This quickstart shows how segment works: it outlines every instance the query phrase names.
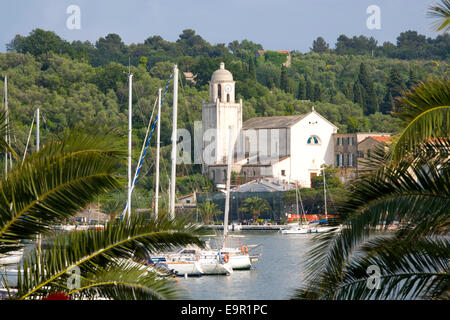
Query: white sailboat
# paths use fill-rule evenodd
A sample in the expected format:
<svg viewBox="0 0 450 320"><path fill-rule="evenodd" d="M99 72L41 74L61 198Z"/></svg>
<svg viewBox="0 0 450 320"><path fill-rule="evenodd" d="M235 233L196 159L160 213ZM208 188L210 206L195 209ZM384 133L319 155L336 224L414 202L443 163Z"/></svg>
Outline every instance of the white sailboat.
<svg viewBox="0 0 450 320"><path fill-rule="evenodd" d="M307 222L302 224L298 223L290 226L290 228L281 231L282 234L302 234L323 233L335 229L335 227L327 226L321 226L317 223L311 223ZM326 196L326 192L325 169L323 168L324 192L324 202L325 220L328 221L327 204ZM297 216L299 215L298 208L298 185L296 189L297 209ZM303 203L302 205L302 211L306 222L307 220L304 212ZM301 202L301 196L300 199Z"/></svg>
<svg viewBox="0 0 450 320"><path fill-rule="evenodd" d="M252 258L250 257L248 247L244 246L240 248L235 248L227 246L228 224L229 213L230 203L230 192L231 174L233 154L234 149L233 148L234 142L232 138L234 136L230 128L229 141L227 167L226 195L225 206L224 218L223 237L222 246L217 251L213 250L220 256L224 256L227 261L233 270L246 270L251 269L252 265Z"/></svg>
<svg viewBox="0 0 450 320"><path fill-rule="evenodd" d="M190 247L186 247L174 253L167 254L160 258L153 258L152 260L157 261L165 265L169 270L178 275L187 276L200 275L230 275L233 271L226 259L210 251L201 250L200 248ZM177 138L177 117L178 83L178 68L176 64L173 71L174 81L172 129L172 153L171 176L169 202L169 211L171 219L175 219L176 179ZM155 197L155 211L157 214L159 183L159 172L157 172L156 188ZM157 171L159 171L159 152L160 136L159 132L160 128L158 122L157 137Z"/></svg>

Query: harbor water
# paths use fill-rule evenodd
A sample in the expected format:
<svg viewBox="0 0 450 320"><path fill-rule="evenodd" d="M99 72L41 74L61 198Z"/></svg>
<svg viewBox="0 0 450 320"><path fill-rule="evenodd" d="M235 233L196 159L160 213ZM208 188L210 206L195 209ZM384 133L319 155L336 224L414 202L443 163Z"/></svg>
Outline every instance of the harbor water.
<svg viewBox="0 0 450 320"><path fill-rule="evenodd" d="M295 234L289 235L284 235L276 231L243 231L241 232L232 232L229 245L239 246L239 238L242 245L260 244L261 255L258 262L254 263L251 270L234 271L231 276L221 276L213 275L198 277L178 278L178 282L187 292L190 299L203 300L280 300L289 299L292 295L294 290L299 287L302 280L301 262L310 245L310 240L314 235Z"/></svg>

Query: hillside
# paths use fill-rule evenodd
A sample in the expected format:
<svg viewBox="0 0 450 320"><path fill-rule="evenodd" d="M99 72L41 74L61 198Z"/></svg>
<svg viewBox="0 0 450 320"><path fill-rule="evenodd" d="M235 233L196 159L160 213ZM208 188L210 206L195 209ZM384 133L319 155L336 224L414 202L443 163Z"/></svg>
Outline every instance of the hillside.
<svg viewBox="0 0 450 320"><path fill-rule="evenodd" d="M339 127L339 132L372 131L396 132L396 121L389 113L395 109L395 98L418 81L437 75L445 75L448 71L449 35L444 35L434 39L426 39L414 32L407 32L399 36L397 45L387 44L379 46L369 38L339 38L334 49L316 40L310 53L291 52L291 65L287 68L281 65L286 58L285 54L269 51L263 55L257 54L263 47L250 41L211 45L192 30L184 30L177 42L168 42L158 36L149 37L142 43L125 45L118 35L110 34L93 44L79 41L68 43L52 32L36 29L27 36L17 36L8 46L8 53L0 55L0 73L8 76L8 98L13 130L11 135L13 148L22 155L35 108L40 107L43 118L42 139L67 127L78 126L116 128L126 133L128 92L127 84L128 62L134 77L134 148L136 162L159 86L164 88L174 63L178 64L181 71L191 72L196 76L194 84L181 78L178 126L192 132L193 122L201 119L201 102L208 99L208 80L221 61L225 62L226 68L232 72L237 83L237 97L244 100L244 120L259 116L288 115L308 112L314 104L316 110ZM162 111L162 129L163 161L162 189L167 191L170 151L172 94L169 89ZM210 182L200 177L198 167L180 166L179 175L186 178L181 194L196 188L211 188ZM153 155L147 158L143 171L146 175L141 179L139 187L144 194L151 192L153 184ZM3 78L0 83L3 88Z"/></svg>

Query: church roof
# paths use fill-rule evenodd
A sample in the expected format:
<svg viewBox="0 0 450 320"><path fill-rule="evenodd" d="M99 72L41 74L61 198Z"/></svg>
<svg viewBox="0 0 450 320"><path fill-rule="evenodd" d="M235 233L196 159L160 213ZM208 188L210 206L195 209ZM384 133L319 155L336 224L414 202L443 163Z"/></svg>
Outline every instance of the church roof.
<svg viewBox="0 0 450 320"><path fill-rule="evenodd" d="M291 127L304 118L306 114L302 115L285 116L263 117L259 117L253 118L248 120L243 123L243 130L254 129L266 129L285 128L289 128Z"/></svg>

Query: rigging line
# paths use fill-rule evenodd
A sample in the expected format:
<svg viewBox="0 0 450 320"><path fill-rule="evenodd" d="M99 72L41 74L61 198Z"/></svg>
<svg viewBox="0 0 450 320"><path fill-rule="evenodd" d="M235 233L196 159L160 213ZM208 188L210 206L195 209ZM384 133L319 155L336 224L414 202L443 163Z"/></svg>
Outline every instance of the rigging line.
<svg viewBox="0 0 450 320"><path fill-rule="evenodd" d="M330 201L332 205L336 212L336 209L337 211L335 203L332 197L329 189L328 184L325 184L327 192L328 192L328 198Z"/></svg>
<svg viewBox="0 0 450 320"><path fill-rule="evenodd" d="M148 135L152 121L154 113L158 100L158 98L156 98L154 104L151 116L150 117L145 137L143 141L143 146L142 144L141 152L139 157L138 164L141 162L142 157L146 143ZM136 168L136 173L135 171L134 180L136 177L138 168ZM132 188L133 189L134 185Z"/></svg>
<svg viewBox="0 0 450 320"><path fill-rule="evenodd" d="M188 119L192 118L190 117L189 108L187 107L188 103L187 102L186 95L183 84L182 77L180 77L180 81L181 89L183 97L185 104L185 108L187 116ZM188 179L192 180L191 181L191 184L198 189L200 193L201 189L198 183L194 180L193 179L189 173L189 171L191 171L192 174L194 174L193 166L191 164L190 170L189 169L186 170L188 173ZM185 168L186 169L186 164L183 163Z"/></svg>
<svg viewBox="0 0 450 320"><path fill-rule="evenodd" d="M153 123L153 126L147 141L141 158L136 169L136 171L131 188L131 193L133 192L135 185L142 167L143 161L147 152L151 139L159 117L159 114L157 114ZM172 78L172 74L171 74L168 81L161 101L161 105L163 104L168 88ZM122 214L123 215L126 210L128 206L128 202L127 204L126 202L124 210Z"/></svg>
<svg viewBox="0 0 450 320"><path fill-rule="evenodd" d="M36 111L33 115L33 117L30 129L28 136L28 137L25 149L22 161L22 165L24 161L26 156L28 147L32 132L34 124L35 117L36 115Z"/></svg>
<svg viewBox="0 0 450 320"><path fill-rule="evenodd" d="M144 120L145 114L146 113L144 113L140 103L140 96L139 96L137 88L134 85L132 89L135 91L133 91L136 97L136 103L138 107L140 112L139 116L140 116L143 123L145 124L145 118ZM153 117L149 118L152 119L152 118Z"/></svg>

